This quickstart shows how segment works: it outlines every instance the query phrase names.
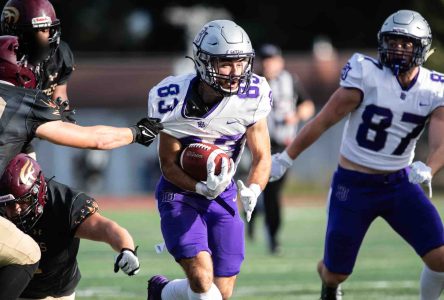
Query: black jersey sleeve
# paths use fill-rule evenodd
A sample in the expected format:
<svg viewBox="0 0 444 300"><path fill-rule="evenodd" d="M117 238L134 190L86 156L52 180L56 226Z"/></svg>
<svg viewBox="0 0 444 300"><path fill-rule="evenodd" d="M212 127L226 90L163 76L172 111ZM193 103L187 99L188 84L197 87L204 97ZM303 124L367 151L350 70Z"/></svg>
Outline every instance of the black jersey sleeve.
<svg viewBox="0 0 444 300"><path fill-rule="evenodd" d="M96 201L90 196L82 192L54 180L47 180L48 186L48 192L50 196L48 199L51 203L52 208L55 213L54 214L59 216L60 224L64 224L65 232L71 234L69 235L74 236L78 226L87 218L98 211L99 207Z"/></svg>
<svg viewBox="0 0 444 300"><path fill-rule="evenodd" d="M90 216L97 212L98 212L99 208L98 203L93 198L89 196L84 193L79 193L75 198L71 205L70 220L70 227L73 232L75 232L80 224L86 219Z"/></svg>
<svg viewBox="0 0 444 300"><path fill-rule="evenodd" d="M35 134L36 129L42 124L47 122L61 120L60 107L53 101L47 96L41 92L39 92L34 95L35 96L35 100L27 120L28 127L31 135Z"/></svg>
<svg viewBox="0 0 444 300"><path fill-rule="evenodd" d="M58 85L62 85L66 83L69 79L72 73L75 69L75 65L73 52L71 50L68 44L62 41L60 43L58 52L60 64L59 62L59 74L57 83Z"/></svg>

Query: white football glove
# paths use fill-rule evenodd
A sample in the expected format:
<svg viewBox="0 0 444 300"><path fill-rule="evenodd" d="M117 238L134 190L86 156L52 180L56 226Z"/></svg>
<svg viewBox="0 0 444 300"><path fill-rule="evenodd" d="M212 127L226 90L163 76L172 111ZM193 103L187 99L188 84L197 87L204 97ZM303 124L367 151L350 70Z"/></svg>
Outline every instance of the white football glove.
<svg viewBox="0 0 444 300"><path fill-rule="evenodd" d="M244 211L246 212L246 216L247 222L250 222L252 214L257 202L257 198L258 198L261 192L261 187L257 184L251 184L247 188L241 180L238 180L237 183L239 191L240 197L240 199L243 205Z"/></svg>
<svg viewBox="0 0 444 300"><path fill-rule="evenodd" d="M198 182L195 187L196 193L205 196L207 199L212 200L218 197L227 187L231 182L232 177L234 176L235 168L234 161L230 158L230 164L228 164L228 160L226 158L222 158L221 171L219 175L215 176L215 170L216 164L213 160L209 160L207 164L207 179L206 184L202 182Z"/></svg>
<svg viewBox="0 0 444 300"><path fill-rule="evenodd" d="M270 177L269 181L271 182L276 181L282 177L288 168L292 166L293 162L293 159L291 159L286 151L283 151L283 152L272 155L272 163Z"/></svg>
<svg viewBox="0 0 444 300"><path fill-rule="evenodd" d="M420 161L416 161L411 164L411 170L408 177L409 181L410 182L416 184L427 184L429 191L429 196L431 199L432 195L432 190L431 183L432 179L431 168L422 162Z"/></svg>
<svg viewBox="0 0 444 300"><path fill-rule="evenodd" d="M130 276L137 274L139 272L140 266L139 261L137 255L137 250L138 246L137 246L134 251L130 249L126 248L123 248L118 256L116 256L114 267L114 272L117 273L121 268L124 273L125 273Z"/></svg>

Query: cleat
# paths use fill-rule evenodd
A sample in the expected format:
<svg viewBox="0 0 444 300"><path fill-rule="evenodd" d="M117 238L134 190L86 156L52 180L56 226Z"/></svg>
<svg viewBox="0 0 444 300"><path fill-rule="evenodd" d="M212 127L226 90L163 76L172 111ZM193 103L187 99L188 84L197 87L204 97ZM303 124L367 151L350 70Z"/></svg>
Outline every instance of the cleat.
<svg viewBox="0 0 444 300"><path fill-rule="evenodd" d="M169 281L165 276L161 275L155 275L148 280L148 296L147 300L161 300L161 295L162 291L165 286Z"/></svg>
<svg viewBox="0 0 444 300"><path fill-rule="evenodd" d="M336 288L328 287L323 284L322 287L320 300L342 300L342 295L343 297L344 293L342 290L341 285L337 285L339 286Z"/></svg>

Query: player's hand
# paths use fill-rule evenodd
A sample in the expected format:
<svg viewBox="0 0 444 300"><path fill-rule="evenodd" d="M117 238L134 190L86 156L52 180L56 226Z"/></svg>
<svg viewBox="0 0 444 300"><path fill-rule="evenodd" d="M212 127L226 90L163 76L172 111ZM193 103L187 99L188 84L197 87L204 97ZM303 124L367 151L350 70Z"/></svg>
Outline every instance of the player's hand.
<svg viewBox="0 0 444 300"><path fill-rule="evenodd" d="M257 198L258 198L261 192L261 187L257 184L251 184L247 188L241 180L238 180L237 183L239 191L240 199L243 205L244 211L246 212L246 216L247 222L250 222L252 214L257 202Z"/></svg>
<svg viewBox="0 0 444 300"><path fill-rule="evenodd" d="M410 182L415 184L422 183L426 184L430 182L431 182L432 179L431 168L422 162L420 161L416 161L411 164L411 170L408 177Z"/></svg>
<svg viewBox="0 0 444 300"><path fill-rule="evenodd" d="M410 182L416 184L427 184L429 189L429 196L431 199L432 195L432 191L431 184L432 179L431 168L422 162L420 161L416 161L411 164L411 169L408 177L409 181Z"/></svg>
<svg viewBox="0 0 444 300"><path fill-rule="evenodd" d="M54 101L59 111L61 118L62 121L71 123L76 124L76 121L75 116L76 112L74 109L70 109L69 106L69 101L68 99L64 100L63 101L61 97L57 97Z"/></svg>
<svg viewBox="0 0 444 300"><path fill-rule="evenodd" d="M124 273L125 273L130 276L137 274L139 272L140 266L139 261L137 255L137 250L138 246L137 245L134 251L130 249L126 248L123 248L118 256L116 257L114 267L114 272L117 273L121 268Z"/></svg>
<svg viewBox="0 0 444 300"><path fill-rule="evenodd" d="M234 161L231 158L229 162L226 158L222 158L221 171L219 175L215 175L215 171L216 163L213 161L209 161L207 164L207 179L206 184L199 182L196 185L196 192L206 197L211 200L217 198L227 187L230 183L235 171Z"/></svg>
<svg viewBox="0 0 444 300"><path fill-rule="evenodd" d="M271 182L276 181L282 177L284 175L288 168L292 166L293 162L293 160L289 157L287 152L283 150L283 152L272 155L272 163L270 177L269 181Z"/></svg>
<svg viewBox="0 0 444 300"><path fill-rule="evenodd" d="M154 118L142 118L135 126L131 127L134 137L133 141L148 147L152 143L159 132L163 129L163 125L160 123L160 119Z"/></svg>

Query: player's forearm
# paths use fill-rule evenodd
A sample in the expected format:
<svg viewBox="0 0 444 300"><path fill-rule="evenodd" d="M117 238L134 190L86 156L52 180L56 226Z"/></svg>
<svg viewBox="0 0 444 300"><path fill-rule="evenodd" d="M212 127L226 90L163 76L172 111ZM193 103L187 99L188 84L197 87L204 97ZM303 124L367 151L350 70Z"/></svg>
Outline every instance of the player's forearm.
<svg viewBox="0 0 444 300"><path fill-rule="evenodd" d="M93 137L92 139L93 143L93 147L89 147L93 149L103 150L107 150L116 148L130 144L133 142L134 138L133 132L128 128L121 128L106 126L94 126L90 127Z"/></svg>
<svg viewBox="0 0 444 300"><path fill-rule="evenodd" d="M58 121L54 121L41 124L36 131L36 136L56 144L79 148L105 150L112 149L132 143L134 138L133 133L130 128L121 128L101 125L85 127L66 122Z"/></svg>
<svg viewBox="0 0 444 300"><path fill-rule="evenodd" d="M252 164L249 175L247 181L248 185L252 183L259 184L262 190L264 189L269 179L271 167L271 157L267 155L265 155L255 159L254 157L252 163Z"/></svg>
<svg viewBox="0 0 444 300"><path fill-rule="evenodd" d="M123 248L125 248L133 250L135 249L134 242L131 236L128 231L124 228L118 225L117 223L113 222L112 225L107 228L107 235L106 233L107 241L104 242L107 242L116 252L120 252Z"/></svg>

